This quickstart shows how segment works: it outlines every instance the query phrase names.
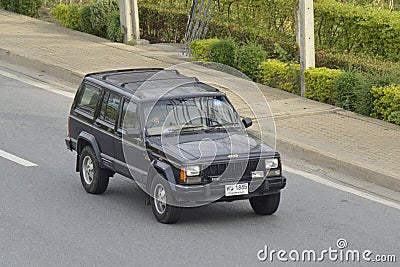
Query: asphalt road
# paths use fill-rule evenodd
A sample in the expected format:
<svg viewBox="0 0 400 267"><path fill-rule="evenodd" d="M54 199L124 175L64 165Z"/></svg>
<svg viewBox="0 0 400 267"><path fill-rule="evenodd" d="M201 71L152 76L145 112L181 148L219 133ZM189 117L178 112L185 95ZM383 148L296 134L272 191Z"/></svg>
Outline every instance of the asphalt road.
<svg viewBox="0 0 400 267"><path fill-rule="evenodd" d="M203 207L185 210L180 221L174 225L164 225L157 222L153 216L150 206L145 206L145 196L133 182L117 175L111 180L107 192L102 195L92 195L85 193L80 183L79 175L74 172L75 154L66 150L64 139L67 133L67 116L72 99L0 75L0 150L30 161L38 166L27 167L0 156L0 266L201 266L246 266L287 265L291 263L282 263L275 257L273 262L258 260L257 253L267 245L270 250L314 250L318 253L329 248L338 249L336 242L341 238L347 239L347 249L373 252L371 258L379 254L395 254L400 262L400 210L315 182L292 173L286 173L288 185L282 192L281 206L275 215L264 217L255 215L247 201L214 204ZM335 264L326 257L324 261L314 265ZM352 263L351 266L365 266L366 262ZM395 266L395 263L386 263L381 266Z"/></svg>

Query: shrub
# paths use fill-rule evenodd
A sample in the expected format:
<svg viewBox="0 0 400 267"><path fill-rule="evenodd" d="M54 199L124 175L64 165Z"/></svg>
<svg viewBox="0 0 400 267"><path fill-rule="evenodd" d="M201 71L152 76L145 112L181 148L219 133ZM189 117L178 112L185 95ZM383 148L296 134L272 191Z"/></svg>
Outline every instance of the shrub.
<svg viewBox="0 0 400 267"><path fill-rule="evenodd" d="M43 3L43 0L0 0L0 7L2 7L7 10L25 15L32 17L36 17L38 14L38 12Z"/></svg>
<svg viewBox="0 0 400 267"><path fill-rule="evenodd" d="M353 71L349 71L343 73L336 79L334 93L335 91L335 101L336 105L347 110L354 111L361 114L365 115L369 115L371 111L372 107L372 100L370 92L370 89L372 86L366 75L358 72Z"/></svg>
<svg viewBox="0 0 400 267"><path fill-rule="evenodd" d="M210 53L209 55L210 61L219 63L233 67L237 66L236 65L237 45L233 40L229 39L223 39L225 40L220 40L217 42L213 42L210 47Z"/></svg>
<svg viewBox="0 0 400 267"><path fill-rule="evenodd" d="M373 106L373 111L370 116L399 124L400 116L400 85L390 85L392 86L379 87L375 87L371 89L372 96L374 97Z"/></svg>
<svg viewBox="0 0 400 267"><path fill-rule="evenodd" d="M93 33L98 36L105 38L107 37L107 21L109 14L110 14L114 11L118 11L119 10L118 5L118 0L95 0L90 6L90 20L92 25Z"/></svg>
<svg viewBox="0 0 400 267"><path fill-rule="evenodd" d="M304 71L305 79L305 84L307 88L305 95L308 98L316 100L322 102L330 104L335 104L335 84L337 79L344 71L325 68L312 68Z"/></svg>
<svg viewBox="0 0 400 267"><path fill-rule="evenodd" d="M288 64L280 61L276 59L268 59L267 61L263 62L259 65L259 79L262 83L267 85L273 87L279 88L292 93L300 94L300 64Z"/></svg>
<svg viewBox="0 0 400 267"><path fill-rule="evenodd" d="M219 42L221 40L217 39L207 39L205 40L196 40L190 43L190 47L191 51L193 54L193 58L196 60L211 61L210 56L211 46L215 43Z"/></svg>
<svg viewBox="0 0 400 267"><path fill-rule="evenodd" d="M123 33L121 29L120 20L120 16L119 11L113 11L109 16L107 22L107 38L112 41L115 42L123 42Z"/></svg>
<svg viewBox="0 0 400 267"><path fill-rule="evenodd" d="M400 113L399 111L395 111L391 113L388 118L388 122L389 122L400 125Z"/></svg>
<svg viewBox="0 0 400 267"><path fill-rule="evenodd" d="M93 34L94 32L91 21L91 4L90 3L83 5L79 10L78 17L79 15L80 28L81 26L80 30L86 33Z"/></svg>
<svg viewBox="0 0 400 267"><path fill-rule="evenodd" d="M60 21L63 26L76 30L80 30L81 26L80 24L79 11L79 5L75 4L69 5L64 4L60 4L55 7L55 8L51 10L50 14L54 15L54 17Z"/></svg>
<svg viewBox="0 0 400 267"><path fill-rule="evenodd" d="M258 77L258 68L261 63L266 60L267 54L261 45L251 42L242 46L241 46L238 52L237 61L237 65L239 69L253 80L256 80Z"/></svg>

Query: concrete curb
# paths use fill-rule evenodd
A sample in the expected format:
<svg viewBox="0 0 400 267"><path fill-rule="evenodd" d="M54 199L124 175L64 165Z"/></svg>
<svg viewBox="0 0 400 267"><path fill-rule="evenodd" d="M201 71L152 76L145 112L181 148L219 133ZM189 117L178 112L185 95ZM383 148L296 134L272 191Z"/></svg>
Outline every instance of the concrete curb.
<svg viewBox="0 0 400 267"><path fill-rule="evenodd" d="M0 60L8 61L13 64L18 65L24 66L30 68L37 69L41 71L49 74L58 78L74 83L79 84L83 78L84 74L77 71L69 70L59 66L39 60L30 58L29 57L15 54L5 49L0 48Z"/></svg>
<svg viewBox="0 0 400 267"><path fill-rule="evenodd" d="M335 155L320 151L308 145L295 142L291 140L281 139L276 139L276 145L277 149L283 156L288 155L296 157L300 159L305 160L313 164L317 163L323 166L336 169L342 172L362 179L375 184L400 192L400 179L384 174L381 172L370 169L345 159L340 158Z"/></svg>

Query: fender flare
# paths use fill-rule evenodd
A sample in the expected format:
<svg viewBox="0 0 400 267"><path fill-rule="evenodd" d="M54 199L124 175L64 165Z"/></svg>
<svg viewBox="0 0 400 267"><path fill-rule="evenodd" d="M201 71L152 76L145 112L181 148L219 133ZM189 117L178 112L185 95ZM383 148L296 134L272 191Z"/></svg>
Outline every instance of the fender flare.
<svg viewBox="0 0 400 267"><path fill-rule="evenodd" d="M84 140L89 143L94 151L96 158L101 168L102 166L103 168L103 163L101 158L100 155L100 150L96 140L94 136L84 131L82 131L79 135L77 139L77 147L76 152L77 150L77 170L79 170L78 161L79 161L80 153L83 148L80 147L81 141Z"/></svg>
<svg viewBox="0 0 400 267"><path fill-rule="evenodd" d="M169 183L171 189L174 193L176 190L176 182L174 174L170 165L164 162L162 162L158 160L153 160L150 167L149 166L147 183L146 187L148 192L150 192L150 188L153 178L157 173L161 173L166 179Z"/></svg>

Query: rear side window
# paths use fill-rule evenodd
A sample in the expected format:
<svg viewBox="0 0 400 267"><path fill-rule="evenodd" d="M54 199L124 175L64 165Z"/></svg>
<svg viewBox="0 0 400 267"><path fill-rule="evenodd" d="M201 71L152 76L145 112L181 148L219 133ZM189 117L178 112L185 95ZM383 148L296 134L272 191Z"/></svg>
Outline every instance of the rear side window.
<svg viewBox="0 0 400 267"><path fill-rule="evenodd" d="M121 99L119 95L112 93L110 93L106 91L104 95L100 112L99 118L105 121L114 125L118 117L119 106L120 104Z"/></svg>
<svg viewBox="0 0 400 267"><path fill-rule="evenodd" d="M95 87L87 84L85 84L83 88L82 87L83 92L77 102L77 107L82 110L92 115L93 116L95 112L97 104L101 96L101 89Z"/></svg>
<svg viewBox="0 0 400 267"><path fill-rule="evenodd" d="M125 130L129 128L134 128L139 129L140 127L139 123L139 119L137 111L137 105L134 103L127 100L125 100L123 106L121 118L120 127Z"/></svg>

